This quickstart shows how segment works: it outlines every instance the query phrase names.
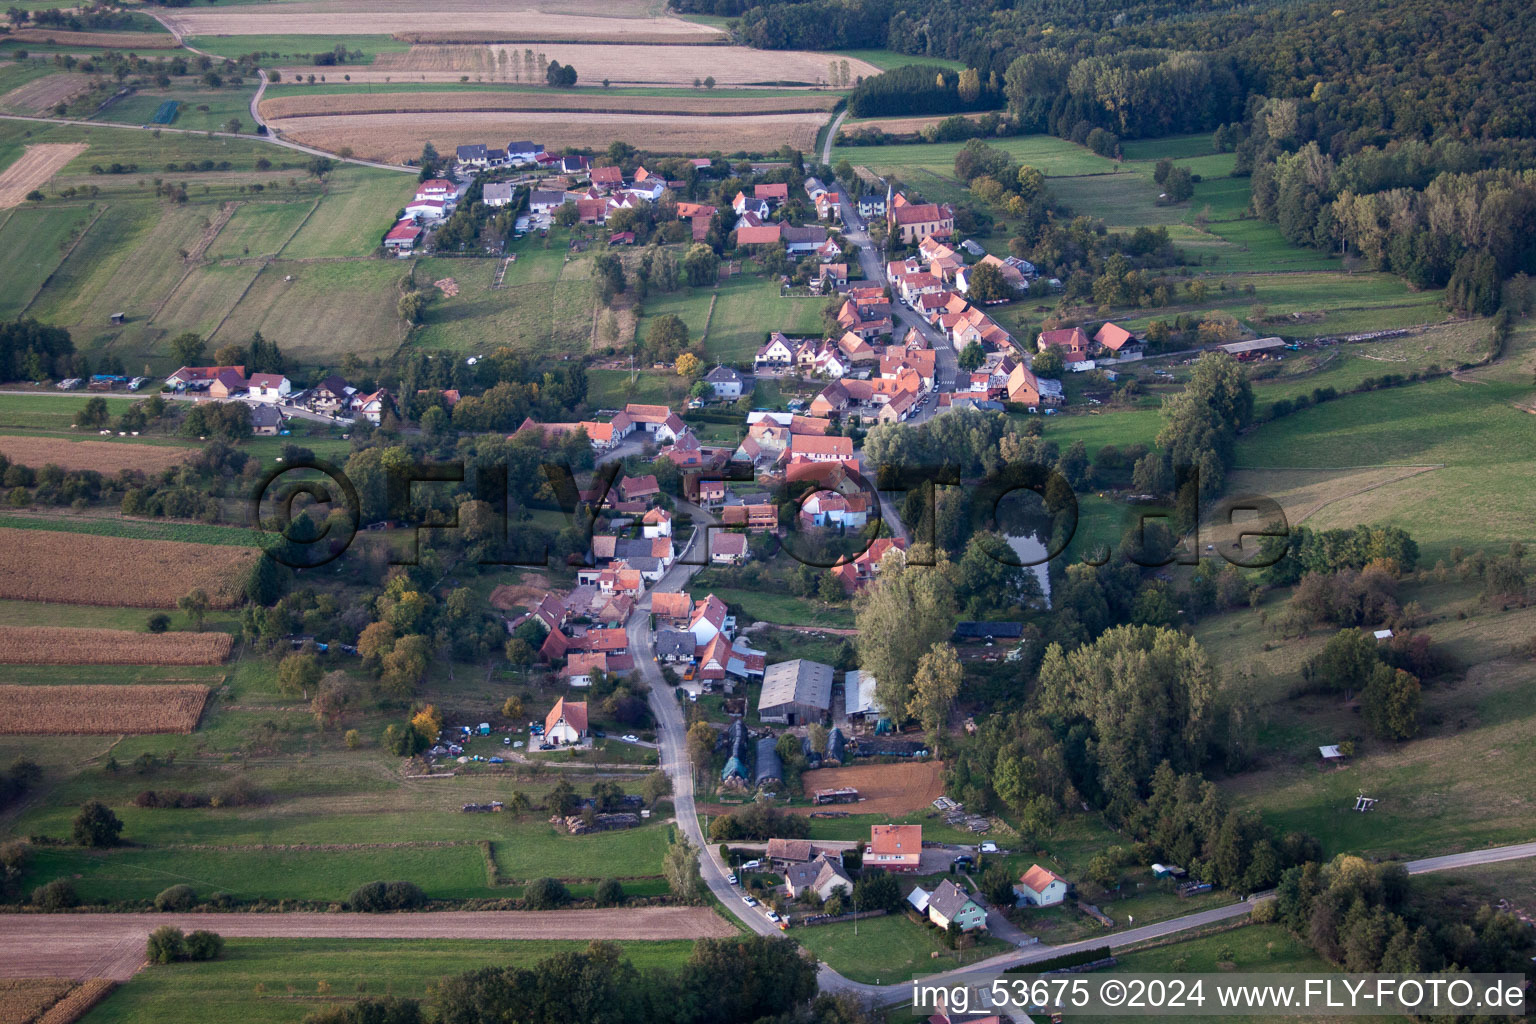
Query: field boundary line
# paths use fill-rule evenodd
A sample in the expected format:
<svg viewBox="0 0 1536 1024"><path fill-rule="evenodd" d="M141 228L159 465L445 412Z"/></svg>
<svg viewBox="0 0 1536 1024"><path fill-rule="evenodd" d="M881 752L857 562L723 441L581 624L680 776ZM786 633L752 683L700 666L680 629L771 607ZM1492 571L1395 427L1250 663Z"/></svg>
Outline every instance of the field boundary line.
<svg viewBox="0 0 1536 1024"><path fill-rule="evenodd" d="M283 243L272 256L271 259L277 259L307 223L329 191L327 185L316 198L310 209L305 215Z"/></svg>
<svg viewBox="0 0 1536 1024"><path fill-rule="evenodd" d="M110 208L110 204L103 204L101 209L97 213L82 229L80 233L61 257L59 261L16 315L19 320L26 313L51 282L56 273L61 269L94 225L100 218Z"/></svg>

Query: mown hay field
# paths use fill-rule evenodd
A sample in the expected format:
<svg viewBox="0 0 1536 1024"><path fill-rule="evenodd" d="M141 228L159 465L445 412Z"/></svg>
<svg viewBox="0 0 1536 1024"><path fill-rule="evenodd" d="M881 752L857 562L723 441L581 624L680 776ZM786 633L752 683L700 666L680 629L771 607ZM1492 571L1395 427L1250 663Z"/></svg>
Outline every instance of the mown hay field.
<svg viewBox="0 0 1536 1024"><path fill-rule="evenodd" d="M153 634L126 630L43 626L0 626L0 663L42 665L216 665L227 659L232 648L233 636L220 632L184 632Z"/></svg>
<svg viewBox="0 0 1536 1024"><path fill-rule="evenodd" d="M86 440L79 441L39 436L0 435L0 453L12 462L35 468L51 463L67 470L92 470L105 474L113 474L124 469L138 469L150 474L178 466L197 450L184 446Z"/></svg>
<svg viewBox="0 0 1536 1024"><path fill-rule="evenodd" d="M712 76L720 87L788 83L820 85L829 83L830 63L838 59L822 53L788 50L767 51L738 46L614 45L554 43L537 48L547 59L576 66L581 84L594 85L605 79L616 85L670 85L691 87L696 80ZM414 45L404 52L381 52L370 66L349 70L353 82L377 82L391 80L456 81L464 73L497 81L513 82L517 69L512 63L522 56L519 44L491 45ZM855 77L879 74L878 69L862 60L848 60L850 74ZM314 67L282 68L284 80L316 72ZM509 58L504 67L498 59L503 50Z"/></svg>
<svg viewBox="0 0 1536 1024"><path fill-rule="evenodd" d="M40 144L29 146L21 157L0 173L0 210L21 205L28 193L48 183L56 173L87 148L85 143L67 143L63 144Z"/></svg>
<svg viewBox="0 0 1536 1024"><path fill-rule="evenodd" d="M0 1021L13 1022L31 1022L69 993L77 985L73 980L57 978L0 979Z"/></svg>
<svg viewBox="0 0 1536 1024"><path fill-rule="evenodd" d="M13 31L7 38L8 42L23 42L53 44L63 46L102 47L136 52L151 49L175 49L179 47L171 34L150 32L101 32L58 30L51 28L31 28Z"/></svg>
<svg viewBox="0 0 1536 1024"><path fill-rule="evenodd" d="M924 809L943 793L943 762L926 761L897 764L863 765L815 770L802 773L803 793L808 797L818 790L852 787L859 791L862 800L858 804L838 805L833 809L861 813L881 813L897 815Z"/></svg>
<svg viewBox="0 0 1536 1024"><path fill-rule="evenodd" d="M162 685L0 685L0 735L29 735L191 733L197 726L209 693L209 687L191 684L166 684Z"/></svg>
<svg viewBox="0 0 1536 1024"><path fill-rule="evenodd" d="M328 115L272 121L285 139L332 151L349 146L356 156L379 161L400 162L417 157L428 140L441 152L449 152L467 138L538 137L552 152L566 147L604 149L616 139L652 153L769 152L786 143L805 152L813 149L816 135L825 117L819 114L778 114L707 117L668 115L624 115L533 112L513 115L493 113Z"/></svg>
<svg viewBox="0 0 1536 1024"><path fill-rule="evenodd" d="M22 85L0 96L0 109L28 115L49 114L57 103L69 101L90 87L91 76L81 73L62 72L45 76Z"/></svg>
<svg viewBox="0 0 1536 1024"><path fill-rule="evenodd" d="M186 36L295 34L328 36L390 34L438 39L470 34L479 39L530 42L558 40L623 41L715 41L725 38L719 29L673 17L645 17L643 10L624 12L643 16L597 16L563 13L547 13L495 3L491 0L456 0L426 8L418 3L383 0L339 4L330 0L298 0L273 6L259 5L213 8L180 8L164 12L165 22Z"/></svg>
<svg viewBox="0 0 1536 1024"><path fill-rule="evenodd" d="M61 603L173 609L179 599L195 589L205 590L214 608L228 608L238 603L247 574L259 552L254 548L138 539L36 530L0 529L0 598Z"/></svg>
<svg viewBox="0 0 1536 1024"><path fill-rule="evenodd" d="M489 91L459 92L391 92L296 95L285 95L264 99L260 106L263 118L276 119L342 114L387 114L433 112L565 112L591 114L669 114L713 117L771 113L826 113L835 105L839 97L831 93L805 92L790 96L735 97L678 97L608 96L598 91L533 93Z"/></svg>

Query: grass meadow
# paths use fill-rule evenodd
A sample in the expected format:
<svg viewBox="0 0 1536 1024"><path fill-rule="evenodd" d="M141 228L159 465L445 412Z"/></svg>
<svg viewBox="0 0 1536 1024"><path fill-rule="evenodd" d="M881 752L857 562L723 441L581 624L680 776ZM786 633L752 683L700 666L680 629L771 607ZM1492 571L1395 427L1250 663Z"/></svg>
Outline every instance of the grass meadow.
<svg viewBox="0 0 1536 1024"><path fill-rule="evenodd" d="M364 996L427 997L429 987L443 978L484 967L529 966L551 955L584 949L586 942L550 940L498 941L305 939L301 940L229 939L218 961L149 967L119 988L89 1015L91 1024L115 1024L146 1020L179 1021L197 1020L209 1024L294 1024L304 1016ZM690 941L618 942L625 958L642 970L681 968L693 950Z"/></svg>
<svg viewBox="0 0 1536 1024"><path fill-rule="evenodd" d="M968 950L956 951L944 948L939 929L911 921L904 913L857 921L857 935L852 922L797 929L793 936L819 960L856 982L887 984L905 981L918 976L959 967L1000 953L1006 948L1000 940L985 938Z"/></svg>

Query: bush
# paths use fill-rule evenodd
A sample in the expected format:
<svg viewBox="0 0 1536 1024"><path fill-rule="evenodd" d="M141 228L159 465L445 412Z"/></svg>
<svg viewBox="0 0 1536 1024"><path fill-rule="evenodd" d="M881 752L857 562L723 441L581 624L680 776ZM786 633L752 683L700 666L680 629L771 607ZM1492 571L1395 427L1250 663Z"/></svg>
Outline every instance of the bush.
<svg viewBox="0 0 1536 1024"><path fill-rule="evenodd" d="M617 906L623 903L626 899L622 886L617 879L610 878L603 881L597 886L595 893L595 900L598 906L603 907Z"/></svg>
<svg viewBox="0 0 1536 1024"><path fill-rule="evenodd" d="M565 885L556 878L540 878L529 883L524 891L522 901L525 908L531 910L544 910L555 909L570 901L570 894Z"/></svg>
<svg viewBox="0 0 1536 1024"><path fill-rule="evenodd" d="M148 632L155 634L161 634L167 632L170 626L171 622L170 616L162 612L158 612L148 616L147 625Z"/></svg>
<svg viewBox="0 0 1536 1024"><path fill-rule="evenodd" d="M82 806L73 823L72 832L75 841L78 845L100 848L116 845L123 827L121 822L112 811L99 801L91 800Z"/></svg>
<svg viewBox="0 0 1536 1024"><path fill-rule="evenodd" d="M205 930L195 930L186 936L185 946L187 958L194 961L199 961L215 959L221 954L224 944L222 937L216 933Z"/></svg>
<svg viewBox="0 0 1536 1024"><path fill-rule="evenodd" d="M63 879L59 879L34 889L31 895L31 903L44 910L60 910L78 906L80 901L71 883Z"/></svg>
<svg viewBox="0 0 1536 1024"><path fill-rule="evenodd" d="M169 964L184 958L186 954L185 935L180 929L168 925L159 927L152 931L147 941L146 954L149 961L154 964Z"/></svg>
<svg viewBox="0 0 1536 1024"><path fill-rule="evenodd" d="M154 898L154 905L156 910L162 912L181 912L190 910L198 903L196 893L192 886L184 884L177 884L163 890Z"/></svg>
<svg viewBox="0 0 1536 1024"><path fill-rule="evenodd" d="M418 1001L390 996L379 998L366 998L348 1006L334 1007L316 1011L303 1018L302 1024L420 1024L422 1018Z"/></svg>
<svg viewBox="0 0 1536 1024"><path fill-rule="evenodd" d="M426 904L426 894L415 884L407 881L395 881L391 882L375 881L360 886L349 896L348 903L351 910L366 912L379 912L414 909Z"/></svg>

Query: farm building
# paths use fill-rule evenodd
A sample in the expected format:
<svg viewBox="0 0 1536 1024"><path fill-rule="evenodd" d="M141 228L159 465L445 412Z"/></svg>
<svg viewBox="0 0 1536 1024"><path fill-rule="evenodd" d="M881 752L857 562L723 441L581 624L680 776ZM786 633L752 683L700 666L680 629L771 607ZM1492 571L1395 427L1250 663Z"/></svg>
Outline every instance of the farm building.
<svg viewBox="0 0 1536 1024"><path fill-rule="evenodd" d="M555 743L576 744L586 739L588 734L588 707L586 702L572 702L560 697L546 717L545 728L545 742Z"/></svg>
<svg viewBox="0 0 1536 1024"><path fill-rule="evenodd" d="M759 715L762 720L791 725L819 721L829 709L833 671L830 666L805 659L796 659L770 666L766 669L759 701Z"/></svg>
<svg viewBox="0 0 1536 1024"><path fill-rule="evenodd" d="M1220 350L1242 361L1263 358L1276 354L1285 347L1285 341L1278 337L1267 337L1219 345Z"/></svg>
<svg viewBox="0 0 1536 1024"><path fill-rule="evenodd" d="M845 714L849 719L861 720L870 715L880 716L881 710L875 698L876 680L872 674L859 670L850 670L845 675Z"/></svg>
<svg viewBox="0 0 1536 1024"><path fill-rule="evenodd" d="M384 237L383 243L386 249L390 250L402 255L410 253L414 248L422 233L422 229L415 224L411 218L407 217L396 224Z"/></svg>
<svg viewBox="0 0 1536 1024"><path fill-rule="evenodd" d="M1062 903L1066 898L1071 885L1067 881L1048 869L1036 864L1031 867L1014 887L1019 906L1052 906Z"/></svg>
<svg viewBox="0 0 1536 1024"><path fill-rule="evenodd" d="M821 851L809 840L803 839L770 838L767 844L765 857L774 869L782 871L795 864L806 864L816 858Z"/></svg>
<svg viewBox="0 0 1536 1024"><path fill-rule="evenodd" d="M777 784L783 780L783 765L776 749L776 739L772 734L759 738L756 749L756 766L753 777L754 785L763 786Z"/></svg>
<svg viewBox="0 0 1536 1024"><path fill-rule="evenodd" d="M747 538L743 533L711 532L709 536L710 542L710 561L715 564L734 564L744 559L747 553Z"/></svg>

